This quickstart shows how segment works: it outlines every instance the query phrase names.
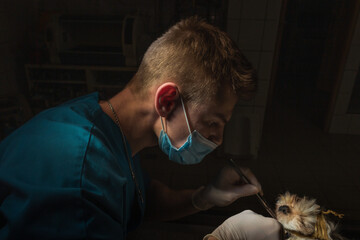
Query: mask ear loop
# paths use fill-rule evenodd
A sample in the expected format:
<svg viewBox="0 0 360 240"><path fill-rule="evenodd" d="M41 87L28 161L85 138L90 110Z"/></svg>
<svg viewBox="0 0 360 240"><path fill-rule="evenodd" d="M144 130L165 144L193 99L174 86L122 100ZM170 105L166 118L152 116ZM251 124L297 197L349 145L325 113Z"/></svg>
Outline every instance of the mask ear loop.
<svg viewBox="0 0 360 240"><path fill-rule="evenodd" d="M189 132L191 135L191 130L189 124L186 112L183 100L181 96L180 97L181 101L184 113L185 117Z"/></svg>
<svg viewBox="0 0 360 240"><path fill-rule="evenodd" d="M161 116L160 116L162 128L162 129L166 134L166 129L165 131L163 120Z"/></svg>
<svg viewBox="0 0 360 240"><path fill-rule="evenodd" d="M162 128L162 130L166 133L168 132L166 131L164 125L162 117L163 118L161 115L160 117ZM159 101L160 103L160 98Z"/></svg>

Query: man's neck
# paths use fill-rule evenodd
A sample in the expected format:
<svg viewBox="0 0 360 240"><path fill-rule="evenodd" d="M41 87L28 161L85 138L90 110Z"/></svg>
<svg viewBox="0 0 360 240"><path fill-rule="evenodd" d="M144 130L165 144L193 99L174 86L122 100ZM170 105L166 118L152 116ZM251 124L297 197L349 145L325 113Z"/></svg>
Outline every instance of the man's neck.
<svg viewBox="0 0 360 240"><path fill-rule="evenodd" d="M130 145L133 156L144 148L156 145L157 143L157 138L154 132L154 124L159 117L154 111L154 105L152 101L141 99L132 93L129 88L125 88L125 89L113 97L109 100L119 120L120 125L123 132ZM116 123L115 117L106 101L101 101L99 104L104 112Z"/></svg>

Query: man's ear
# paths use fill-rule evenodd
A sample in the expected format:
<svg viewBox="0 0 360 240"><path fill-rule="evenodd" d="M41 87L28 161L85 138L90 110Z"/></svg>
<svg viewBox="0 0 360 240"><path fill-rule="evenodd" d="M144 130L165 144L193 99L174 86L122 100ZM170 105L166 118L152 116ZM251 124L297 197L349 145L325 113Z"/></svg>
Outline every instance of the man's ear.
<svg viewBox="0 0 360 240"><path fill-rule="evenodd" d="M155 95L155 106L156 110L161 117L165 117L170 113L172 112L175 107L176 103L179 98L179 92L176 84L171 82L166 82L158 87L157 91Z"/></svg>

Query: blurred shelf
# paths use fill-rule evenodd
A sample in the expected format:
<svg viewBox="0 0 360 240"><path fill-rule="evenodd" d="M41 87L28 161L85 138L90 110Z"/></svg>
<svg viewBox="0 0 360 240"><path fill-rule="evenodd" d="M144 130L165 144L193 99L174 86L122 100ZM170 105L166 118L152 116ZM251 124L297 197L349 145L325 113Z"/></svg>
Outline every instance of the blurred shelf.
<svg viewBox="0 0 360 240"><path fill-rule="evenodd" d="M95 88L122 88L126 85L94 85Z"/></svg>
<svg viewBox="0 0 360 240"><path fill-rule="evenodd" d="M64 101L90 93L97 91L103 96L107 98L111 97L124 88L137 71L137 67L129 67L123 66L119 67L109 66L66 65L55 64L26 64L25 67L29 89L30 102L30 106L38 112L40 110L55 106Z"/></svg>
<svg viewBox="0 0 360 240"><path fill-rule="evenodd" d="M76 81L60 80L33 80L34 83L53 83L62 84L66 83L71 84L86 84L86 82L84 81Z"/></svg>
<svg viewBox="0 0 360 240"><path fill-rule="evenodd" d="M104 71L127 71L131 72L133 71L137 71L137 67L125 67L127 66L121 67L105 66L85 65L70 65L42 64L26 64L25 67L28 68L47 69L60 69L79 70L85 70Z"/></svg>

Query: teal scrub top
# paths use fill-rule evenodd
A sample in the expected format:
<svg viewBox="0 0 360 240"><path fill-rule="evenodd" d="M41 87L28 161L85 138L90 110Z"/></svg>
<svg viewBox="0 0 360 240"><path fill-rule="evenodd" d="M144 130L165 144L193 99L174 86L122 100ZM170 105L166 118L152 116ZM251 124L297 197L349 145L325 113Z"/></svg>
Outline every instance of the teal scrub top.
<svg viewBox="0 0 360 240"><path fill-rule="evenodd" d="M97 92L76 99L54 108L43 111L14 132L0 143L0 239L125 239L128 232L136 228L143 219L146 199L145 194L148 180L142 173L138 157L132 157L131 162L145 203L140 201L129 167L120 130L114 122L103 112L98 103L100 98ZM125 144L131 157L131 150L127 141Z"/></svg>

